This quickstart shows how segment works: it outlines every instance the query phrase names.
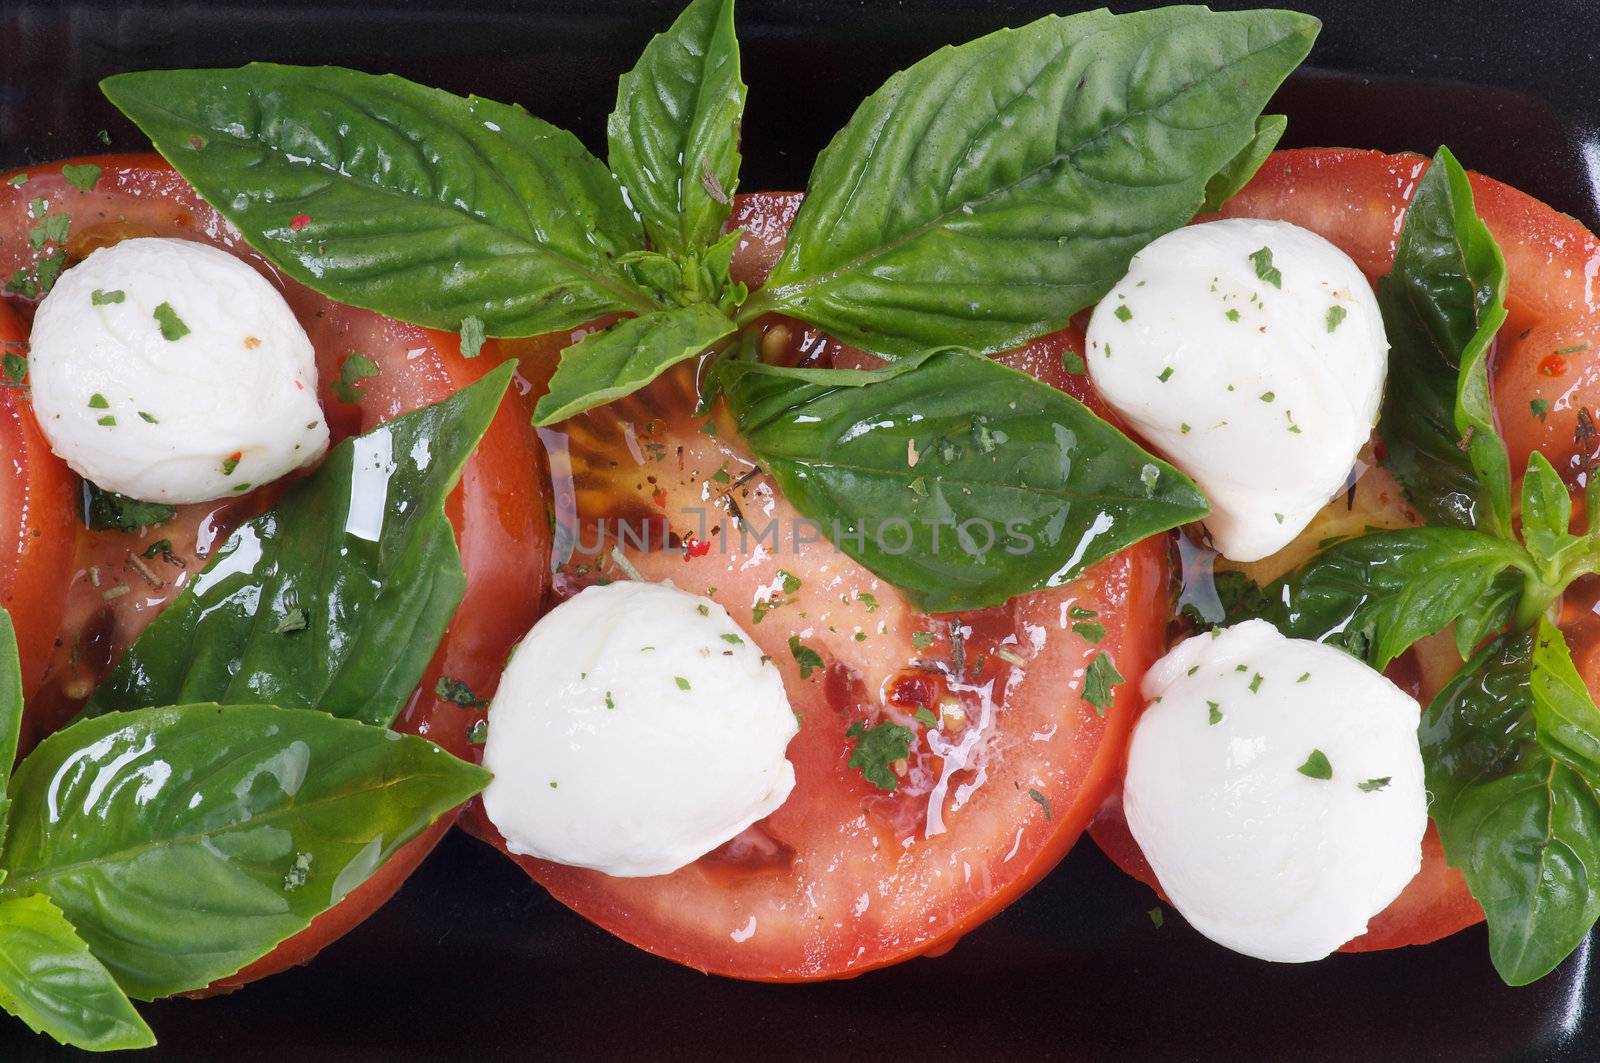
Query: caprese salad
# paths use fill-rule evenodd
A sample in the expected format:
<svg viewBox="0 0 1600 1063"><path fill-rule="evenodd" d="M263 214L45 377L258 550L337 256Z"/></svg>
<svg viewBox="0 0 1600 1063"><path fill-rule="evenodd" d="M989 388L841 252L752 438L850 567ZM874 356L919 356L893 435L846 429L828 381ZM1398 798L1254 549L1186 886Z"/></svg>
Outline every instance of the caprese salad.
<svg viewBox="0 0 1600 1063"><path fill-rule="evenodd" d="M458 819L580 914L649 952L713 973L774 982L846 977L949 947L1048 873L1083 832L1218 945L1275 962L1423 943L1487 919L1491 961L1510 985L1541 978L1576 948L1600 914L1600 491L1591 475L1600 457L1600 242L1573 220L1455 160L1342 149L1275 151L1286 120L1261 111L1312 46L1319 23L1295 12L1181 9L1053 16L935 53L886 82L817 158L805 194L738 191L744 96L731 0L695 0L621 80L605 158L519 107L345 69L272 66L118 74L102 86L159 152L76 159L0 175L0 605L0 1006L65 1045L110 1050L154 1043L129 1000L226 991L308 959L379 906Z"/></svg>

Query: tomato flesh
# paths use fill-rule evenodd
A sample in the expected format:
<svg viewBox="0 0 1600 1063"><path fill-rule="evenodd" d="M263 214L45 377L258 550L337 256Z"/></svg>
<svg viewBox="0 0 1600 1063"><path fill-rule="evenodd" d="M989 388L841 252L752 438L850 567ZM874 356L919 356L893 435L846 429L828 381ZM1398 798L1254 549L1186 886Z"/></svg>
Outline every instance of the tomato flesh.
<svg viewBox="0 0 1600 1063"><path fill-rule="evenodd" d="M100 247L134 235L180 237L212 243L247 261L281 289L315 346L323 403L336 440L449 396L493 369L502 360L491 342L475 360L463 357L456 336L398 322L328 300L277 274L160 158L151 154L94 157L102 173L91 192L77 189L61 178L60 163L28 169L20 187L0 181L0 277L29 265L35 256L27 237L31 201L44 199L50 212L70 213L69 263ZM435 698L433 690L440 675L460 679L485 697L494 690L505 655L536 618L548 581L549 530L539 444L529 422L528 385L518 380L445 506L457 535L468 583L463 601L420 685L395 723L396 729L424 736L460 756L474 755L466 734L483 713ZM62 560L29 559L19 570L45 587L60 607L55 614L32 613L18 620L24 638L56 645L26 713L37 738L66 722L130 643L202 566L212 547L241 522L264 509L282 492L282 483L237 500L180 507L174 521L134 533L84 530L74 514L77 480L56 462L55 474L67 487L54 493L50 512L65 546ZM306 961L385 901L453 823L455 814L444 816L335 907L253 965L211 987L222 991ZM360 402L344 403L331 391L344 360L354 350L376 363L379 375L359 381ZM15 490L16 477L0 491Z"/></svg>
<svg viewBox="0 0 1600 1063"><path fill-rule="evenodd" d="M886 584L818 537L794 536L798 516L740 444L732 422L719 410L709 433L695 416L695 375L687 370L548 434L558 516L578 524L577 553L562 566L556 590L567 594L602 575L615 575L598 529L624 526L652 534L653 550L628 549L628 561L643 577L714 596L780 669L801 730L787 751L798 778L792 796L775 813L709 855L671 875L629 880L524 857L512 857L562 902L627 941L700 970L749 979L796 980L850 976L921 954L940 952L1017 897L1059 861L1116 779L1142 673L1160 652L1168 603L1168 538L1159 537L1109 559L1067 587L1020 596L1003 607L938 617L922 614ZM761 282L798 201L797 195L765 194L736 199L734 224L747 232L735 269L750 284ZM855 743L846 728L886 720L909 727L915 736L892 793L880 790L847 764ZM866 365L865 357L792 320L773 317L762 322L768 357L791 364ZM1085 379L1063 369L1062 354L1082 337L1071 329L1006 356L1007 361L1094 401ZM1103 651L1126 677L1103 717L1079 695L1088 664ZM503 841L475 802L463 824L503 848ZM794 636L826 664L804 678L789 644ZM1090 610L1106 631L1096 644L1072 628ZM549 367L552 344L525 347L523 364ZM778 540L756 545L755 536L780 528Z"/></svg>
<svg viewBox="0 0 1600 1063"><path fill-rule="evenodd" d="M76 494L75 481L67 467L49 451L22 387L0 384L0 451L8 465L0 479L0 604L11 614L17 629L24 695L31 698L43 681L62 611L61 586L70 568L75 530L72 508ZM0 354L24 355L27 332L13 310L0 302ZM25 748L37 740L26 720L21 740Z"/></svg>

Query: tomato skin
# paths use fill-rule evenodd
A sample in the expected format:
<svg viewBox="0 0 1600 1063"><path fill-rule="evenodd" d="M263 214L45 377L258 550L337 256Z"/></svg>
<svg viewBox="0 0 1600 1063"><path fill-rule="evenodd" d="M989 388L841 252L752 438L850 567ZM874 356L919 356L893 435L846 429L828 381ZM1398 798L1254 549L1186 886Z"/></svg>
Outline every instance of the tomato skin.
<svg viewBox="0 0 1600 1063"><path fill-rule="evenodd" d="M25 390L0 384L0 451L9 467L0 481L0 605L10 612L16 627L25 697L31 697L44 680L63 606L60 590L70 570L77 525L74 515L77 493L76 482L69 469L50 450L37 425ZM21 354L23 348L4 345L26 342L26 331L10 307L0 302L0 353ZM32 733L32 721L25 719L21 747L29 748L42 736Z"/></svg>
<svg viewBox="0 0 1600 1063"><path fill-rule="evenodd" d="M252 264L282 290L317 350L321 397L337 439L443 399L492 371L504 358L498 345L489 341L475 360L462 356L457 336L402 323L327 300L275 273L158 155L138 154L87 158L103 169L92 193L70 188L60 174L61 163L27 168L28 181L19 188L0 182L0 268L16 269L15 249L28 249L26 203L39 196L73 216L67 256L76 261L98 246L131 236L179 236L214 243ZM492 693L506 655L536 617L548 583L549 530L541 449L532 426L528 384L519 378L466 467L460 485L447 499L446 512L456 533L468 584L462 602L419 686L395 722L394 729L426 737L458 756L477 759L466 734L483 712L439 700L432 691L441 675L459 679L485 698ZM360 887L260 960L197 995L223 992L307 961L385 902L457 819L455 812L445 815L400 850ZM177 522L136 535L87 532L75 518L76 479L60 467L68 482L69 503L59 508L69 528L67 565L52 568L29 561L27 572L57 597L88 594L81 572L89 560L127 555L180 529L191 541L211 542L266 503L260 498L249 507L181 506ZM121 641L130 640L185 584L190 573L182 570L163 587L118 599L131 607L117 617ZM362 351L378 365L380 375L360 381L361 402L344 404L329 391L350 351ZM59 725L76 708L76 696L58 684L31 714L43 725ZM57 661L57 681L66 679L66 658L77 632L66 631ZM30 625L54 640L57 623Z"/></svg>

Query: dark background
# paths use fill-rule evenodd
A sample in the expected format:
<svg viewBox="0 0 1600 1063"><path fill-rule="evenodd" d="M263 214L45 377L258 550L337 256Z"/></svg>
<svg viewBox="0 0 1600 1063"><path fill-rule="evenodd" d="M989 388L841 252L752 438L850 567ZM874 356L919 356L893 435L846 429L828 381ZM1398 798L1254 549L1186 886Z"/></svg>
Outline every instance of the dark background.
<svg viewBox="0 0 1600 1063"><path fill-rule="evenodd" d="M1149 891L1119 874L1085 841L1044 884L939 960L919 960L849 982L783 988L710 979L635 951L565 911L496 853L460 835L450 838L389 906L310 966L219 1000L165 1002L143 1008L163 1046L150 1056L172 1060L604 1059L997 1059L1600 1060L1600 990L1589 990L1590 946L1537 986L1508 990L1492 974L1481 927L1426 948L1297 966L1259 964L1206 943L1169 911L1163 928L1151 925ZM94 90L99 77L133 68L235 65L253 59L347 65L521 103L599 148L617 77L678 10L677 0L190 4L0 2L0 166L100 151L97 130L109 130L115 151L145 144ZM1429 152L1446 141L1466 165L1515 184L1596 227L1600 222L1600 4L1592 0L1457 3L1408 0L1293 3L1326 22L1308 68L1289 82L1276 105L1291 116L1286 145L1335 145ZM938 46L1083 4L1027 0L742 0L739 18L750 101L744 134L745 188L802 186L813 155L885 76ZM64 1058L15 1022L0 1021L0 1059Z"/></svg>

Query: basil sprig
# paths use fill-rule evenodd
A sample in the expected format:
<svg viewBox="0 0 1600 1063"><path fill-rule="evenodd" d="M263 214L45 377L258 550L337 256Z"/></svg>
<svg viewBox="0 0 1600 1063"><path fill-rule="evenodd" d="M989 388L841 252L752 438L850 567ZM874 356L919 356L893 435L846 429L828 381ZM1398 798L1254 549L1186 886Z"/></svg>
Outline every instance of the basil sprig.
<svg viewBox="0 0 1600 1063"><path fill-rule="evenodd" d="M1100 559L1158 532L1204 517L1210 508L1192 481L1139 447L1072 397L1014 369L961 351L946 351L902 372L877 375L861 386L841 385L832 377L738 361L724 365L725 394L745 439L792 504L842 550L894 585L925 611L942 612L1000 604L1016 594L1066 582Z"/></svg>
<svg viewBox="0 0 1600 1063"><path fill-rule="evenodd" d="M193 705L120 712L76 723L47 738L11 773L23 708L19 665L10 617L0 609L0 839L0 1007L64 1044L95 1051L147 1047L156 1041L129 1001L200 989L247 966L337 902L439 815L479 792L488 774L425 741L317 712L264 706Z"/></svg>
<svg viewBox="0 0 1600 1063"><path fill-rule="evenodd" d="M423 324L503 337L550 332L615 314L620 321L566 348L534 415L543 426L631 394L682 361L754 347L758 318L779 310L904 365L909 378L864 376L828 401L831 416L846 417L844 406L928 395L935 381L972 408L995 373L972 358L933 355L952 347L990 354L1058 329L1107 290L1141 246L1227 198L1249 179L1284 130L1284 119L1259 113L1274 90L1308 52L1320 24L1309 16L1275 10L1217 13L1193 6L1117 16L1104 11L1044 19L936 53L889 79L819 156L784 253L765 288L753 297L729 276L738 233L723 234L740 171L739 134L745 99L731 0L693 0L623 78L608 126L609 170L568 135L514 107L342 69L252 65L236 70L142 72L107 79L105 94L148 133L159 151L272 262L323 295ZM964 488L1046 535L1031 558L936 548L919 564L865 548L855 553L930 607L987 604L1059 580L1138 538L1204 513L1192 484L1078 408L1000 372L1001 390L1020 395L1063 436L1053 446L1023 430L990 434L1000 448ZM889 504L883 515L967 517L975 508L941 487L931 505L908 507L886 484L919 481L888 470L887 431L850 450L873 450L876 475L851 478L823 448L831 441L790 421L766 423L758 443L784 469L833 467L828 488L804 495L801 512L828 526ZM1106 496L1096 508L1081 491L1091 483ZM855 383L893 390L856 395ZM824 401L800 390L794 403Z"/></svg>
<svg viewBox="0 0 1600 1063"><path fill-rule="evenodd" d="M1379 282L1379 299L1391 345L1388 396L1379 425L1390 469L1434 527L1379 532L1334 544L1258 595L1234 595L1233 619L1262 615L1288 634L1334 643L1381 668L1415 642L1454 623L1457 647L1468 663L1426 709L1420 733L1432 815L1450 863L1460 869L1488 920L1491 959L1505 982L1523 985L1547 974L1581 942L1600 915L1600 713L1550 615L1572 581L1600 572L1600 491L1591 472L1583 531L1572 532L1572 495L1548 460L1536 451L1528 458L1518 501L1520 536L1515 528L1507 451L1494 426L1485 358L1505 314L1506 268L1499 250L1474 208L1470 182L1454 156L1441 147L1405 215L1393 272Z"/></svg>
<svg viewBox="0 0 1600 1063"><path fill-rule="evenodd" d="M90 699L86 713L214 700L225 704L270 702L286 707L311 708L385 727L392 721L416 687L465 591L466 581L454 533L444 511L445 500L499 408L514 368L510 362L448 399L380 425L333 448L321 466L288 492L274 508L234 530L180 595L139 636Z"/></svg>
<svg viewBox="0 0 1600 1063"><path fill-rule="evenodd" d="M950 343L984 353L1005 350L1063 326L1071 314L1095 302L1124 274L1131 256L1151 240L1189 221L1207 199L1207 184L1226 169L1235 181L1259 147L1257 119L1273 91L1308 53L1320 25L1313 17L1285 11L1212 12L1200 7L1178 7L1121 15L1100 11L1046 18L935 53L895 76L866 100L818 159L782 255L764 287L740 312L746 321L770 309L792 314L849 343L892 359Z"/></svg>

